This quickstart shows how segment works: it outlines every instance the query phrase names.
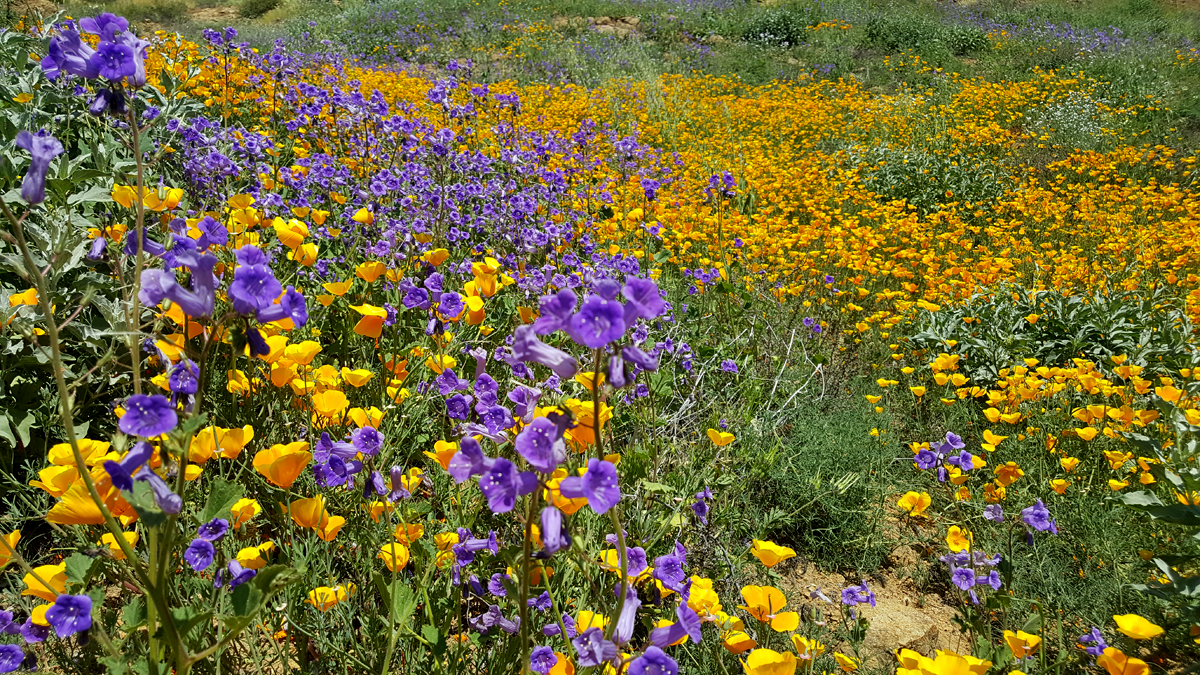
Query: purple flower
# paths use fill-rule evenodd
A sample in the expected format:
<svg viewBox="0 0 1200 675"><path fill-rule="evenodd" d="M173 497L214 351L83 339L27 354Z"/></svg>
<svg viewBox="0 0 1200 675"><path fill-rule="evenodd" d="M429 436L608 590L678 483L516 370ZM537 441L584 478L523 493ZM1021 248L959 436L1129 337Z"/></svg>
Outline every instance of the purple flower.
<svg viewBox="0 0 1200 675"><path fill-rule="evenodd" d="M852 606L863 603L870 604L873 608L876 604L876 599L874 593L869 588L865 580L862 580L861 585L848 587L842 591L841 598L843 605Z"/></svg>
<svg viewBox="0 0 1200 675"><path fill-rule="evenodd" d="M441 295L439 302L438 312L443 318L448 320L456 318L461 315L465 307L463 299L460 294L453 292L446 292Z"/></svg>
<svg viewBox="0 0 1200 675"><path fill-rule="evenodd" d="M500 597L507 597L507 590L503 584L504 579L509 578L507 575L503 575L495 572L489 581L488 586L488 590L493 596Z"/></svg>
<svg viewBox="0 0 1200 675"><path fill-rule="evenodd" d="M439 394L444 396L453 391L460 391L467 390L470 384L467 380L459 378L452 368L445 368L442 373L435 378L439 390Z"/></svg>
<svg viewBox="0 0 1200 675"><path fill-rule="evenodd" d="M28 617L24 623L20 625L18 631L27 644L35 644L45 641L49 636L51 631L50 627L32 623L32 617Z"/></svg>
<svg viewBox="0 0 1200 675"><path fill-rule="evenodd" d="M562 520L563 514L555 506L546 506L541 513L541 534L546 554L550 555L563 548L571 546L571 537L562 529Z"/></svg>
<svg viewBox="0 0 1200 675"><path fill-rule="evenodd" d="M676 661L656 646L648 646L643 654L630 662L626 671L627 675L677 675L679 669Z"/></svg>
<svg viewBox="0 0 1200 675"><path fill-rule="evenodd" d="M270 304L266 307L257 311L256 318L261 324L290 318L295 326L302 327L307 323L308 315L306 302L302 294L295 290L293 286L289 285L277 304Z"/></svg>
<svg viewBox="0 0 1200 675"><path fill-rule="evenodd" d="M231 560L227 566L230 578L229 583L229 587L231 590L244 583L256 577L257 571L252 569L245 569L237 560Z"/></svg>
<svg viewBox="0 0 1200 675"><path fill-rule="evenodd" d="M622 337L626 329L624 309L620 303L615 300L609 300L597 295L591 295L585 298L578 312L572 316L567 329L569 335L576 342L591 349L598 349L618 340Z"/></svg>
<svg viewBox="0 0 1200 675"><path fill-rule="evenodd" d="M11 673L21 668L25 658L25 654L17 645L9 644L0 644L0 673Z"/></svg>
<svg viewBox="0 0 1200 675"><path fill-rule="evenodd" d="M147 466L143 465L132 477L137 481L148 482L154 494L155 500L162 511L169 514L178 514L182 509L182 498L173 492L161 477Z"/></svg>
<svg viewBox="0 0 1200 675"><path fill-rule="evenodd" d="M63 72L88 79L92 79L98 76L98 66L90 59L96 51L83 42L79 31L64 28L57 37L50 39L48 55L39 63L49 80L55 80Z"/></svg>
<svg viewBox="0 0 1200 675"><path fill-rule="evenodd" d="M1090 655L1094 657L1100 656L1108 646L1099 628L1093 627L1090 632L1079 637L1078 641L1083 645L1087 645L1085 651Z"/></svg>
<svg viewBox="0 0 1200 675"><path fill-rule="evenodd" d="M195 538L184 552L184 560L191 566L194 571L199 572L205 570L212 564L215 554L215 548L212 542L203 538Z"/></svg>
<svg viewBox="0 0 1200 675"><path fill-rule="evenodd" d="M577 370L577 361L566 352L550 346L538 339L533 326L525 324L517 327L513 334L512 356L503 358L511 367L519 363L533 361L549 368L562 379L573 377Z"/></svg>
<svg viewBox="0 0 1200 675"><path fill-rule="evenodd" d="M975 573L971 568L965 567L958 567L953 570L951 576L952 583L961 590L967 591L973 588L976 583L976 578Z"/></svg>
<svg viewBox="0 0 1200 675"><path fill-rule="evenodd" d="M113 41L117 34L128 30L129 26L127 19L108 12L104 12L94 18L84 17L79 20L79 27L83 32L99 36L102 40Z"/></svg>
<svg viewBox="0 0 1200 675"><path fill-rule="evenodd" d="M541 675L547 675L558 662L558 658L553 649L547 646L539 646L534 648L531 654L531 659L530 670Z"/></svg>
<svg viewBox="0 0 1200 675"><path fill-rule="evenodd" d="M111 81L116 81L128 76L133 76L137 73L134 51L130 46L111 42L100 42L95 53L91 56L91 60L100 76Z"/></svg>
<svg viewBox="0 0 1200 675"><path fill-rule="evenodd" d="M473 476L480 475L489 470L495 460L484 455L479 442L470 436L461 439L459 450L451 459L449 463L448 472L456 483L461 483Z"/></svg>
<svg viewBox="0 0 1200 675"><path fill-rule="evenodd" d="M196 228L202 233L197 240L197 249L203 251L214 245L219 246L224 246L228 241L228 230L220 223L209 216L206 216L197 223Z"/></svg>
<svg viewBox="0 0 1200 675"><path fill-rule="evenodd" d="M984 517L988 520L998 523L1003 523L1005 520L1002 507L998 504L992 504L984 508Z"/></svg>
<svg viewBox="0 0 1200 675"><path fill-rule="evenodd" d="M352 433L351 440L354 449L366 456L373 456L379 453L382 447L384 439L383 435L374 428L370 426L365 426Z"/></svg>
<svg viewBox="0 0 1200 675"><path fill-rule="evenodd" d="M676 621L672 625L652 630L650 636L651 643L659 648L669 646L686 636L690 637L698 644L701 640L701 620L696 612L687 606L686 602L680 602L676 609Z"/></svg>
<svg viewBox="0 0 1200 675"><path fill-rule="evenodd" d="M229 521L222 518L217 518L200 526L197 531L198 537L206 541L213 542L220 541L226 534L229 528Z"/></svg>
<svg viewBox="0 0 1200 675"><path fill-rule="evenodd" d="M621 497L616 469L611 462L590 458L585 476L568 476L560 482L560 491L563 496L569 498L586 497L592 510L598 514L603 514L618 503Z"/></svg>
<svg viewBox="0 0 1200 675"><path fill-rule="evenodd" d="M128 398L125 405L126 411L119 423L120 431L129 435L153 438L167 433L174 429L178 421L177 414L166 397L161 395L141 395L135 394Z"/></svg>
<svg viewBox="0 0 1200 675"><path fill-rule="evenodd" d="M177 364L171 368L168 380L169 389L172 393L189 395L197 392L199 382L198 378L199 374L198 366L192 361L185 357Z"/></svg>
<svg viewBox="0 0 1200 675"><path fill-rule="evenodd" d="M468 419L471 408L470 406L472 397L461 394L455 394L446 400L447 414L449 418L459 420L464 420Z"/></svg>
<svg viewBox="0 0 1200 675"><path fill-rule="evenodd" d="M622 347L621 355L624 360L633 364L642 370L651 371L657 370L658 366L658 358L650 355L637 347L631 346Z"/></svg>
<svg viewBox="0 0 1200 675"><path fill-rule="evenodd" d="M534 469L545 474L552 473L558 465L566 460L566 447L563 437L564 429L562 424L557 424L547 417L536 417L518 434L514 442L516 450ZM557 419L565 421L565 416L556 415Z"/></svg>
<svg viewBox="0 0 1200 675"><path fill-rule="evenodd" d="M989 586L994 590L998 591L1002 585L1002 581L997 570L992 570L983 582Z"/></svg>
<svg viewBox="0 0 1200 675"><path fill-rule="evenodd" d="M46 610L45 618L59 638L65 638L74 634L87 631L92 625L92 614L93 602L91 597L83 594L77 595L59 594L53 606Z"/></svg>
<svg viewBox="0 0 1200 675"><path fill-rule="evenodd" d="M627 300L624 309L624 320L626 325L632 325L637 318L651 320L661 315L667 309L655 282L651 280L637 277L629 277L622 291L622 295Z"/></svg>
<svg viewBox="0 0 1200 675"><path fill-rule="evenodd" d="M189 267L192 272L192 291L186 290L176 282L174 272L168 270L154 269L143 270L141 278L141 289L138 296L142 303L148 306L155 306L165 299L177 304L187 316L207 316L213 314L216 280L212 272L218 258L210 254L198 254L192 250L176 254L177 263Z"/></svg>
<svg viewBox="0 0 1200 675"><path fill-rule="evenodd" d="M64 151L63 144L53 137L42 133L35 135L23 130L19 132L15 141L15 145L29 152L31 156L31 164L22 182L21 191L22 198L30 204L37 204L43 202L45 198L45 186L49 165L52 160Z"/></svg>
<svg viewBox="0 0 1200 675"><path fill-rule="evenodd" d="M939 456L928 449L922 448L917 454L914 461L921 470L928 470L933 468L938 464Z"/></svg>
<svg viewBox="0 0 1200 675"><path fill-rule="evenodd" d="M603 631L597 627L593 627L573 639L572 643L575 647L578 657L577 665L584 668L595 667L615 659L618 653L618 649L616 644L604 638Z"/></svg>
<svg viewBox="0 0 1200 675"><path fill-rule="evenodd" d="M687 575L684 569L686 565L686 550L681 543L676 542L675 553L658 557L654 560L654 569L653 576L669 589L682 593L687 581Z"/></svg>
<svg viewBox="0 0 1200 675"><path fill-rule="evenodd" d="M1050 517L1050 513L1040 498L1035 503L1035 504L1022 510L1022 522L1038 531L1044 531L1051 530L1054 526Z"/></svg>
<svg viewBox="0 0 1200 675"><path fill-rule="evenodd" d="M238 260L243 263L236 268L233 282L227 291L234 310L243 315L257 314L258 311L268 309L283 292L283 287L276 279L270 269L264 264L247 264L244 259L266 259L256 247L245 246L237 251Z"/></svg>
<svg viewBox="0 0 1200 675"><path fill-rule="evenodd" d="M545 335L561 329L566 331L577 303L577 296L570 289L564 289L553 295L544 296L540 298L539 317L533 325L534 332L539 335Z"/></svg>
<svg viewBox="0 0 1200 675"><path fill-rule="evenodd" d="M732 360L726 359L721 362L720 367L720 371L735 374L739 372L737 364Z"/></svg>
<svg viewBox="0 0 1200 675"><path fill-rule="evenodd" d="M111 479L112 484L120 490L133 491L133 476L153 455L153 447L145 441L138 441L120 461L115 462L111 460L105 461L104 467Z"/></svg>
<svg viewBox="0 0 1200 675"><path fill-rule="evenodd" d="M531 423L532 417L542 393L540 389L529 387L525 385L519 385L506 396L514 405L513 414L527 423ZM476 391L478 396L479 384L481 377L476 379Z"/></svg>
<svg viewBox="0 0 1200 675"><path fill-rule="evenodd" d="M614 641L619 644L625 644L632 638L635 625L636 614L641 605L636 589L631 585L627 585L625 591L625 598L613 632ZM614 590L614 594L620 594L620 583Z"/></svg>
<svg viewBox="0 0 1200 675"><path fill-rule="evenodd" d="M504 458L495 458L491 467L480 479L480 490L488 500L489 507L493 513L502 513L510 511L514 508L517 497L531 493L537 486L537 480L534 472L519 472L512 462Z"/></svg>
<svg viewBox="0 0 1200 675"><path fill-rule="evenodd" d="M479 414L490 435L498 435L503 431L508 429L514 426L515 422L509 409L503 406L495 405L487 408Z"/></svg>

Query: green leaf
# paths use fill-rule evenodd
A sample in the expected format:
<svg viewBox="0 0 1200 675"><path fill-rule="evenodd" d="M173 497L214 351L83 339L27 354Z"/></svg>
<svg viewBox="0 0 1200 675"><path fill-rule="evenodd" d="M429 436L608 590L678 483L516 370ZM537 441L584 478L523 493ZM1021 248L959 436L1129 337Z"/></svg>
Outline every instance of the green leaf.
<svg viewBox="0 0 1200 675"><path fill-rule="evenodd" d="M646 481L641 483L641 487L648 492L662 494L671 494L675 491L671 487L660 483Z"/></svg>
<svg viewBox="0 0 1200 675"><path fill-rule="evenodd" d="M190 631L199 625L212 619L212 612L199 612L194 607L186 606L172 609L171 612L177 628L181 636L186 637Z"/></svg>
<svg viewBox="0 0 1200 675"><path fill-rule="evenodd" d="M125 631L131 631L144 623L147 619L147 612L145 604L140 597L134 597L123 607L121 616Z"/></svg>
<svg viewBox="0 0 1200 675"><path fill-rule="evenodd" d="M85 203L112 203L110 191L100 186L93 186L86 191L69 195L67 201L68 205L73 206Z"/></svg>
<svg viewBox="0 0 1200 675"><path fill-rule="evenodd" d="M232 594L232 608L235 616L242 617L252 617L258 610L261 606L263 601L263 594L256 584L250 583L244 583L236 587Z"/></svg>
<svg viewBox="0 0 1200 675"><path fill-rule="evenodd" d="M302 573L286 565L272 565L261 569L252 581L266 597L270 596L289 585L301 579Z"/></svg>
<svg viewBox="0 0 1200 675"><path fill-rule="evenodd" d="M1027 633L1035 634L1041 631L1043 624L1041 613L1032 613L1026 620L1021 630Z"/></svg>
<svg viewBox="0 0 1200 675"><path fill-rule="evenodd" d="M206 523L216 518L228 516L233 505L243 497L244 489L242 485L218 478L213 483L200 516L201 521Z"/></svg>
<svg viewBox="0 0 1200 675"><path fill-rule="evenodd" d="M417 604L417 597L407 585L402 585L397 588L393 598L394 620L394 626L398 628L406 623L415 609Z"/></svg>
<svg viewBox="0 0 1200 675"><path fill-rule="evenodd" d="M426 624L421 629L421 634L424 639L432 645L437 645L439 637L439 632L436 627L431 624Z"/></svg>
<svg viewBox="0 0 1200 675"><path fill-rule="evenodd" d="M148 482L144 481L135 482L133 493L123 492L128 502L135 510L144 524L149 527L154 527L166 522L166 516L158 507L153 495L153 492Z"/></svg>
<svg viewBox="0 0 1200 675"><path fill-rule="evenodd" d="M76 552L65 560L66 572L68 579L68 583L73 586L77 585L82 586L86 584L88 576L96 560L79 552Z"/></svg>

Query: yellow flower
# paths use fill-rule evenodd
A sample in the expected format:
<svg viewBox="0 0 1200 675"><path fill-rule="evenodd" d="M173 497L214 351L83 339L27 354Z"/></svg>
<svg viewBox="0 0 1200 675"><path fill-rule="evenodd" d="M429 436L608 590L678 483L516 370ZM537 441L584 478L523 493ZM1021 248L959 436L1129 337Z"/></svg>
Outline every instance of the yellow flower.
<svg viewBox="0 0 1200 675"><path fill-rule="evenodd" d="M353 594L356 589L355 585L351 583L346 586L340 585L333 587L319 587L313 590L308 593L308 598L305 602L312 605L320 611L323 612L327 611L341 602L348 600L349 596Z"/></svg>
<svg viewBox="0 0 1200 675"><path fill-rule="evenodd" d="M401 523L392 534L396 540L403 544L408 545L422 537L424 533L424 525L419 523L413 524L414 523L405 524Z"/></svg>
<svg viewBox="0 0 1200 675"><path fill-rule="evenodd" d="M347 415L352 422L359 427L370 426L378 428L384 416L384 412L373 406L369 409L357 408L353 408L348 411Z"/></svg>
<svg viewBox="0 0 1200 675"><path fill-rule="evenodd" d="M65 562L55 565L45 565L33 568L31 573L25 575L23 582L26 587L20 594L34 596L49 602L54 602L60 594L65 593L67 578ZM43 581L50 586L43 585Z"/></svg>
<svg viewBox="0 0 1200 675"><path fill-rule="evenodd" d="M369 261L359 264L356 268L356 275L368 283L372 283L387 270L385 265L378 261Z"/></svg>
<svg viewBox="0 0 1200 675"><path fill-rule="evenodd" d="M915 396L919 398L924 396L926 392L926 387L922 386L910 386L909 389Z"/></svg>
<svg viewBox="0 0 1200 675"><path fill-rule="evenodd" d="M925 511L931 504L931 498L929 494L925 492L918 493L911 491L901 497L898 501L897 506L908 513L912 517L925 517Z"/></svg>
<svg viewBox="0 0 1200 675"><path fill-rule="evenodd" d="M235 503L231 509L232 521L232 526L236 529L241 527L252 518L263 510L261 506L253 499L242 498Z"/></svg>
<svg viewBox="0 0 1200 675"><path fill-rule="evenodd" d="M1097 435L1099 430L1090 427L1076 429L1075 432L1083 441L1092 441Z"/></svg>
<svg viewBox="0 0 1200 675"><path fill-rule="evenodd" d="M386 309L367 304L359 306L351 306L351 309L359 313L362 317L353 329L356 334L371 338L378 338L382 333L383 323L387 315Z"/></svg>
<svg viewBox="0 0 1200 675"><path fill-rule="evenodd" d="M793 549L764 540L752 540L752 546L751 553L763 563L766 567L770 568L775 566L781 562L790 558L795 557L796 553Z"/></svg>
<svg viewBox="0 0 1200 675"><path fill-rule="evenodd" d="M797 665L796 656L790 652L779 653L765 648L758 648L751 652L747 660L743 662L743 670L746 675L794 675Z"/></svg>
<svg viewBox="0 0 1200 675"><path fill-rule="evenodd" d="M336 389L328 389L324 391L314 394L312 398L313 408L315 412L323 417L330 419L336 419L340 418L349 405L348 399L344 393Z"/></svg>
<svg viewBox="0 0 1200 675"><path fill-rule="evenodd" d="M1080 461L1078 458L1072 457L1065 457L1059 459L1060 466L1068 473L1074 470L1079 465Z"/></svg>
<svg viewBox="0 0 1200 675"><path fill-rule="evenodd" d="M725 432L710 428L707 430L707 434L710 440L718 447L723 447L732 443L735 439L735 435Z"/></svg>
<svg viewBox="0 0 1200 675"><path fill-rule="evenodd" d="M105 533L97 544L108 547L115 560L122 560L126 559L124 552L112 533ZM133 548L139 540L139 536L138 532L128 531L123 533L123 537L130 547Z"/></svg>
<svg viewBox="0 0 1200 675"><path fill-rule="evenodd" d="M435 373L440 374L446 369L452 369L457 366L457 362L452 356L440 354L435 355L431 355L425 362L426 367L430 368Z"/></svg>
<svg viewBox="0 0 1200 675"><path fill-rule="evenodd" d="M970 550L973 537L971 532L955 525L949 527L945 540L951 551L957 553L966 550Z"/></svg>
<svg viewBox="0 0 1200 675"><path fill-rule="evenodd" d="M71 486L79 477L79 473L75 466L51 466L39 471L39 480L30 481L30 485L44 490L52 496L57 498L63 496Z"/></svg>
<svg viewBox="0 0 1200 675"><path fill-rule="evenodd" d="M1070 481L1066 479L1052 479L1050 482L1050 486L1056 493L1061 495L1064 494L1070 485Z"/></svg>
<svg viewBox="0 0 1200 675"><path fill-rule="evenodd" d="M334 539L346 522L345 517L334 515L326 519L316 531L318 538L329 543Z"/></svg>
<svg viewBox="0 0 1200 675"><path fill-rule="evenodd" d="M107 460L116 460L119 458L114 454L108 454L110 443L88 439L79 439L76 443L86 466L95 466ZM47 459L52 465L76 467L73 451L69 443L60 443L51 447L47 454Z"/></svg>
<svg viewBox="0 0 1200 675"><path fill-rule="evenodd" d="M1037 651L1042 641L1040 636L1032 635L1019 630L1015 633L1006 630L1003 634L1004 639L1015 658L1024 658L1029 656Z"/></svg>
<svg viewBox="0 0 1200 675"><path fill-rule="evenodd" d="M1008 462L993 469L996 476L996 483L1003 487L1009 486L1021 477L1025 475L1023 471L1016 462Z"/></svg>
<svg viewBox="0 0 1200 675"><path fill-rule="evenodd" d="M852 656L846 655L839 652L835 652L834 657L842 671L849 673L857 670L861 664L861 660Z"/></svg>
<svg viewBox="0 0 1200 675"><path fill-rule="evenodd" d="M322 526L329 517L326 506L324 497L319 495L315 497L296 500L289 505L288 512L291 518L298 526L310 529L316 529Z"/></svg>
<svg viewBox="0 0 1200 675"><path fill-rule="evenodd" d="M1115 491L1119 491L1123 489L1129 485L1129 481L1121 481L1114 479L1109 479L1108 484L1111 490Z"/></svg>
<svg viewBox="0 0 1200 675"><path fill-rule="evenodd" d="M448 466L451 459L458 451L458 447L457 443L443 440L439 440L434 443L434 452L426 451L423 454L435 460L444 470L448 470Z"/></svg>
<svg viewBox="0 0 1200 675"><path fill-rule="evenodd" d="M384 561L385 565L389 570L394 572L402 569L407 566L410 558L410 550L404 545L397 542L392 542L383 545L377 557Z"/></svg>
<svg viewBox="0 0 1200 675"><path fill-rule="evenodd" d="M273 542L268 541L260 545L241 549L235 558L244 568L257 570L265 567L269 560L269 557L276 547Z"/></svg>
<svg viewBox="0 0 1200 675"><path fill-rule="evenodd" d="M722 636L722 643L724 648L731 653L736 655L757 647L757 642L746 633L740 630L727 631Z"/></svg>
<svg viewBox="0 0 1200 675"><path fill-rule="evenodd" d="M811 661L821 655L825 650L825 646L815 639L810 640L807 638L798 634L792 634L791 640L799 658L806 661Z"/></svg>
<svg viewBox="0 0 1200 675"><path fill-rule="evenodd" d="M786 605L786 598L780 590L769 586L758 586L750 585L742 588L740 593L747 605L739 605L755 618L770 625L772 629L778 632L789 632L796 629L799 624L799 614L795 612L780 612Z"/></svg>
<svg viewBox="0 0 1200 675"><path fill-rule="evenodd" d="M583 632L593 627L602 629L606 628L609 622L608 618L603 615L587 610L583 610L578 613L576 620L576 628L577 632Z"/></svg>
<svg viewBox="0 0 1200 675"><path fill-rule="evenodd" d="M11 561L17 545L21 538L21 534L19 530L15 530L10 533L0 538L0 570L3 570Z"/></svg>
<svg viewBox="0 0 1200 675"><path fill-rule="evenodd" d="M341 371L341 376L344 381L354 387L358 388L364 386L373 378L374 374L372 371L364 369L357 369L353 370L343 367Z"/></svg>
<svg viewBox="0 0 1200 675"><path fill-rule="evenodd" d="M291 487L312 458L312 454L308 451L309 443L301 441L288 444L277 444L256 453L253 462L254 468L270 482L279 487L286 489Z"/></svg>
<svg viewBox="0 0 1200 675"><path fill-rule="evenodd" d="M1110 675L1147 675L1150 671L1148 664L1140 659L1128 657L1119 649L1112 647L1107 647L1103 652L1101 656L1097 658L1097 664L1105 668Z"/></svg>
<svg viewBox="0 0 1200 675"><path fill-rule="evenodd" d="M1151 639L1160 635L1164 632L1162 628L1150 622L1146 619L1136 614L1127 614L1125 615L1114 615L1113 618L1118 627L1118 631L1127 636L1136 640L1142 640Z"/></svg>

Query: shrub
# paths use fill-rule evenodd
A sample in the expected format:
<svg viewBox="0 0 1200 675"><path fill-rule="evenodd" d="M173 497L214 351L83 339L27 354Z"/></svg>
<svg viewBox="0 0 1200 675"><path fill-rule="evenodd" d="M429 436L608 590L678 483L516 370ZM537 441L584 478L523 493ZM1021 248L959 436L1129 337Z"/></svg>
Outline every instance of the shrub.
<svg viewBox="0 0 1200 675"><path fill-rule="evenodd" d="M276 8L281 4L281 0L242 0L238 7L238 11L239 15L245 18L257 18Z"/></svg>
<svg viewBox="0 0 1200 675"><path fill-rule="evenodd" d="M784 47L794 46L804 41L809 27L820 22L821 7L815 4L769 10L753 20L743 32L743 38L747 41L771 46Z"/></svg>

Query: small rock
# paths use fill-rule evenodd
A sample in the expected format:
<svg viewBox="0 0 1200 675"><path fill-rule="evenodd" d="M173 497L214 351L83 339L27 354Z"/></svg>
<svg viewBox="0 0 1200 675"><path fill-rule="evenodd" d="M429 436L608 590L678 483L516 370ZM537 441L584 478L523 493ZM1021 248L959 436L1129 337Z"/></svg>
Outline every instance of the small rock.
<svg viewBox="0 0 1200 675"><path fill-rule="evenodd" d="M717 34L713 34L706 37L704 41L709 44L718 44L726 42L725 38Z"/></svg>
<svg viewBox="0 0 1200 675"><path fill-rule="evenodd" d="M916 551L906 545L902 545L893 550L888 557L889 563L895 568L906 568L915 566L919 561L919 557Z"/></svg>
<svg viewBox="0 0 1200 675"><path fill-rule="evenodd" d="M938 627L929 616L911 607L883 605L882 603L867 615L870 623L864 642L864 651L869 654L878 653L889 653L896 649L910 649L922 653L931 653L938 645Z"/></svg>
<svg viewBox="0 0 1200 675"><path fill-rule="evenodd" d="M616 28L610 25L604 24L600 24L595 26L595 31L602 34L614 34L618 31Z"/></svg>
<svg viewBox="0 0 1200 675"><path fill-rule="evenodd" d="M593 21L594 25L601 26L611 25L614 21L609 17L596 17Z"/></svg>
<svg viewBox="0 0 1200 675"><path fill-rule="evenodd" d="M631 26L635 27L640 24L640 18L636 17L622 17L622 22Z"/></svg>
<svg viewBox="0 0 1200 675"><path fill-rule="evenodd" d="M551 26L557 29L562 29L568 27L571 21L566 17L560 17L554 17L551 21Z"/></svg>

